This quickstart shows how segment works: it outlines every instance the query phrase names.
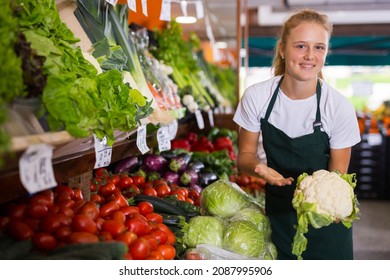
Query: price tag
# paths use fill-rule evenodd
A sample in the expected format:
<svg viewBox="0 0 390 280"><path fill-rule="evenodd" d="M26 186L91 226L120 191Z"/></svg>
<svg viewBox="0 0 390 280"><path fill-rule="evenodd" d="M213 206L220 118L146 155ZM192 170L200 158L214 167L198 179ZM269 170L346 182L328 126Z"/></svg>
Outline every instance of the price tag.
<svg viewBox="0 0 390 280"><path fill-rule="evenodd" d="M195 113L195 115L197 123L199 129L204 129L204 120L202 114L200 110L196 110Z"/></svg>
<svg viewBox="0 0 390 280"><path fill-rule="evenodd" d="M159 19L163 21L170 21L171 19L171 0L163 0L160 14L160 18Z"/></svg>
<svg viewBox="0 0 390 280"><path fill-rule="evenodd" d="M147 0L142 0L142 10L143 14L147 17L148 15L147 4Z"/></svg>
<svg viewBox="0 0 390 280"><path fill-rule="evenodd" d="M136 0L127 0L129 9L135 12L137 11L136 6Z"/></svg>
<svg viewBox="0 0 390 280"><path fill-rule="evenodd" d="M117 5L118 0L107 0L105 1L115 7L116 3Z"/></svg>
<svg viewBox="0 0 390 280"><path fill-rule="evenodd" d="M208 113L209 122L211 127L214 127L214 123L213 112L212 110L209 110Z"/></svg>
<svg viewBox="0 0 390 280"><path fill-rule="evenodd" d="M158 129L157 134L158 147L160 152L164 151L172 149L171 148L171 139L168 130L168 126L162 126Z"/></svg>
<svg viewBox="0 0 390 280"><path fill-rule="evenodd" d="M377 133L369 133L371 134L367 134L367 143L371 146L378 146L382 144L382 138L381 134Z"/></svg>
<svg viewBox="0 0 390 280"><path fill-rule="evenodd" d="M107 166L111 163L112 149L112 147L108 146L107 145L107 139L104 135L103 139L99 139L94 133L94 139L95 153L96 159L94 169Z"/></svg>
<svg viewBox="0 0 390 280"><path fill-rule="evenodd" d="M146 142L146 126L144 125L140 125L137 129L137 137L136 144L141 153L143 154L147 153L150 150Z"/></svg>
<svg viewBox="0 0 390 280"><path fill-rule="evenodd" d="M57 185L54 176L52 165L52 161L53 147L49 145L45 144L37 144L35 145L30 145L27 149L22 155L19 161L19 167L20 179L23 185L28 192L32 194L43 190L51 188Z"/></svg>
<svg viewBox="0 0 390 280"><path fill-rule="evenodd" d="M169 139L172 140L175 138L178 130L178 124L177 120L175 120L169 124L168 127L168 131Z"/></svg>

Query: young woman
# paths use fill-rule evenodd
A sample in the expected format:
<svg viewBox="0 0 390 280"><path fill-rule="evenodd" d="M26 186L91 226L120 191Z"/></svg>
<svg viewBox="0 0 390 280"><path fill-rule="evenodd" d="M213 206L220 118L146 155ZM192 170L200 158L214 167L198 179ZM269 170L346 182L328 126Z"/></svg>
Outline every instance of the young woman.
<svg viewBox="0 0 390 280"><path fill-rule="evenodd" d="M246 89L234 116L234 121L240 126L239 141L238 166L242 171L265 179L267 183L266 190L266 213L270 220L272 228L272 241L277 247L279 259L297 259L291 252L297 221L296 212L292 205L293 194L297 177L304 172L311 174L318 169L336 170L345 174L348 170L351 148L361 140L355 110L346 98L329 85L322 77L321 69L323 68L328 50L332 27L328 20L327 16L306 8L295 13L284 23L275 50L275 55L273 63L274 77L266 81L258 83ZM353 259L352 228L348 229L341 223L335 223L329 226L318 229L309 228L309 232L305 235L308 239L307 249L303 254L303 259ZM257 148L260 132L262 133L264 149L267 157L267 165L260 163L257 157Z"/></svg>

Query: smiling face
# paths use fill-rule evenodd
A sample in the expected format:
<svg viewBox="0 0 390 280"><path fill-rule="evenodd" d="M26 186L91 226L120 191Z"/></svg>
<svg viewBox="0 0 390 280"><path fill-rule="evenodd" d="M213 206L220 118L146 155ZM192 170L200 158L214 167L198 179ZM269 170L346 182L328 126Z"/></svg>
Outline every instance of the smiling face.
<svg viewBox="0 0 390 280"><path fill-rule="evenodd" d="M316 79L318 74L321 70L325 62L326 56L328 50L329 34L321 25L311 22L303 22L292 29L286 39L286 44L279 49L281 49L280 54L285 59L286 67L285 75L291 76L291 78L301 81L306 81Z"/></svg>

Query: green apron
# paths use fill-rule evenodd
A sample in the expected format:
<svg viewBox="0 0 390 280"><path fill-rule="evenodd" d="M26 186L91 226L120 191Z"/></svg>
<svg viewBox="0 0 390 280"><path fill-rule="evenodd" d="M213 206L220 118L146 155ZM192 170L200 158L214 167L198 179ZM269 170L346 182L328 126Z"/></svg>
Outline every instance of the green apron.
<svg viewBox="0 0 390 280"><path fill-rule="evenodd" d="M301 173L305 172L310 175L315 171L321 169L327 169L329 157L329 143L328 136L325 132L321 131L321 118L319 106L321 95L321 85L317 81L316 97L317 95L317 106L316 119L313 125L315 131L311 134L305 135L295 138L291 138L282 131L268 122L268 119L272 111L283 77L282 77L272 97L265 116L261 121L264 148L267 158L267 164L285 177L294 177L293 185L280 187L267 184L266 189L265 207L266 213L270 220L272 229L272 240L278 251L278 259L298 259L292 253L292 242L296 231L294 226L297 224L296 210L292 207L292 200L297 178ZM340 223L327 226L319 229L315 229L309 226L309 231L304 235L308 238L307 250L302 254L303 259L319 259L330 260L353 259L352 238L352 228L348 229Z"/></svg>

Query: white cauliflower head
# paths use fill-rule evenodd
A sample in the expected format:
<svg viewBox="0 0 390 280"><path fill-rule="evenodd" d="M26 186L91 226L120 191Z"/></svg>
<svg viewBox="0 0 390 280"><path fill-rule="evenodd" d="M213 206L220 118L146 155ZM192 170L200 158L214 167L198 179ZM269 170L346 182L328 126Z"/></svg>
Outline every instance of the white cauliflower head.
<svg viewBox="0 0 390 280"><path fill-rule="evenodd" d="M349 183L340 177L340 175L335 172L330 172L326 170L318 170L311 175L304 178L299 185L299 190L303 192L304 197L304 201L316 204L318 213L330 215L334 219L343 219L351 215L353 208L353 203L354 193L352 188Z"/></svg>

